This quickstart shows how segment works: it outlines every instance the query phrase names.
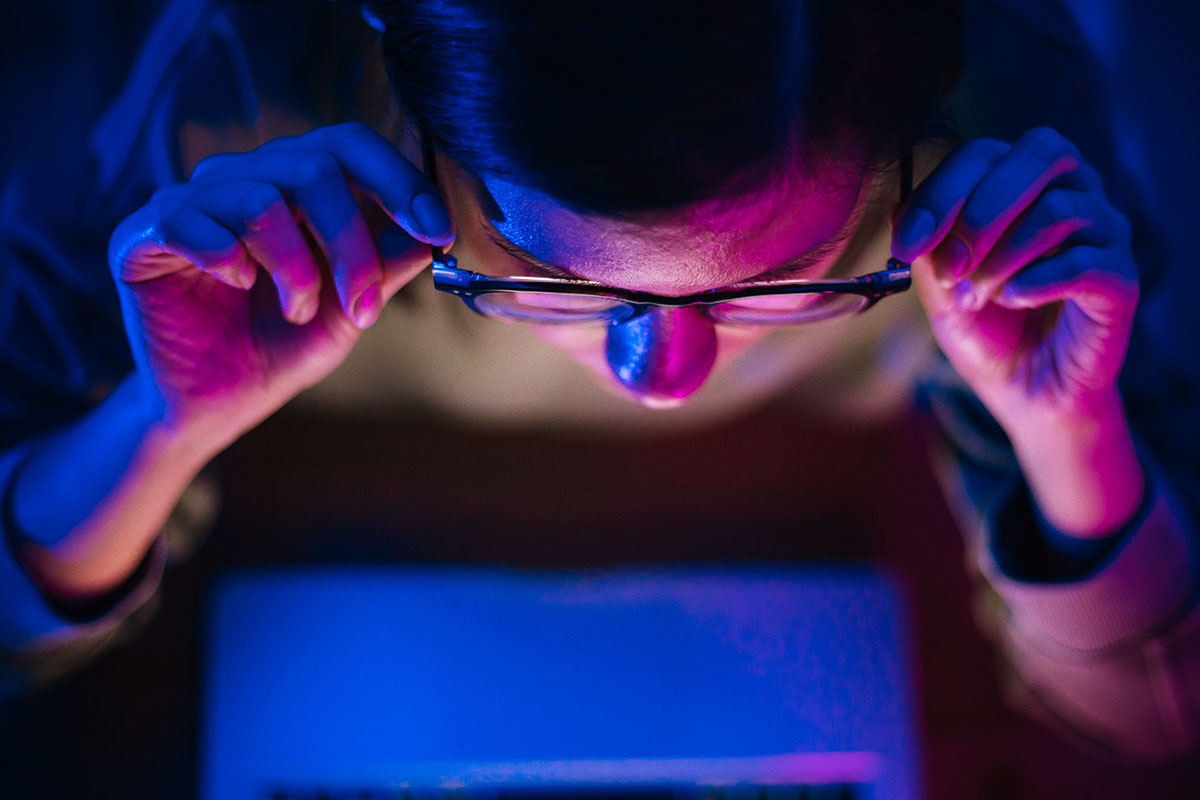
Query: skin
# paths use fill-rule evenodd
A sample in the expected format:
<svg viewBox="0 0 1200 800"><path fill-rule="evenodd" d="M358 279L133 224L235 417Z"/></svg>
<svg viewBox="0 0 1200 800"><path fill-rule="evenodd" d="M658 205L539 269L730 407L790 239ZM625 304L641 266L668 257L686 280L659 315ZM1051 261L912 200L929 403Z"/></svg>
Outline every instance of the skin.
<svg viewBox="0 0 1200 800"><path fill-rule="evenodd" d="M1130 517L1141 502L1145 481L1115 384L1128 344L1138 292L1126 221L1105 199L1100 179L1071 143L1050 129L1034 129L1013 144L992 140L970 141L948 156L894 214L894 255L913 264L915 286L942 351L1008 433L1044 518L1059 530L1081 537L1105 536ZM590 281L662 294L681 294L722 287L759 276L765 265L777 265L831 239L843 226L852 226L861 207L863 182L853 167L828 158L823 173L813 176L796 170L755 193L631 221L582 216L532 189L486 176L482 181L495 231L537 258ZM717 362L732 357L759 333L713 324L694 309L657 310L637 321L589 333L546 327L539 332L636 400L655 407L675 406L696 391ZM496 247L477 250L490 274L520 274L520 259L505 265ZM837 247L803 277L822 278L836 259ZM482 214L459 196L453 201L458 215L477 221Z"/></svg>
<svg viewBox="0 0 1200 800"><path fill-rule="evenodd" d="M445 164L452 217L434 186L391 144L363 125L347 124L275 140L251 152L206 158L185 183L161 191L115 230L108 255L137 369L100 408L36 443L14 484L13 513L29 537L19 548L24 564L46 591L70 598L89 598L117 586L137 566L182 490L205 462L339 364L390 297L430 263L429 243L451 246L459 222L462 246L501 257L481 239L481 206L471 206L468 180ZM894 216L893 253L913 265L914 283L939 344L955 368L1008 433L1038 509L1060 533L1085 538L1109 535L1132 517L1146 485L1117 388L1138 295L1127 222L1108 204L1098 177L1066 139L1040 128L1014 142L969 141L941 163ZM750 196L694 206L636 224L576 215L551 198L484 176L496 229L536 255L592 280L665 294L695 292L745 280L832 237L861 206L861 172L832 160L821 176L791 172ZM563 343L595 369L602 351L608 373L635 398L677 402L698 389L716 361L746 344L687 309L650 315L653 325L609 333L619 346L587 340ZM836 248L809 275L817 278L836 260ZM633 353L645 368L622 371L622 358Z"/></svg>
<svg viewBox="0 0 1200 800"><path fill-rule="evenodd" d="M627 219L578 214L536 190L494 177L472 178L442 158L442 185L455 218L461 222L455 254L466 253L461 265L489 275L540 274L529 263L494 242L497 235L539 260L573 276L609 285L666 295L684 295L751 280L835 240L827 254L795 277L817 278L827 275L847 243L840 233L851 232L866 200L868 184L860 167L833 166L816 176L796 168L750 194ZM695 308L659 309L619 326L532 326L536 332L585 366L614 391L649 407L670 408L686 402L716 367L765 334L766 328L715 324Z"/></svg>

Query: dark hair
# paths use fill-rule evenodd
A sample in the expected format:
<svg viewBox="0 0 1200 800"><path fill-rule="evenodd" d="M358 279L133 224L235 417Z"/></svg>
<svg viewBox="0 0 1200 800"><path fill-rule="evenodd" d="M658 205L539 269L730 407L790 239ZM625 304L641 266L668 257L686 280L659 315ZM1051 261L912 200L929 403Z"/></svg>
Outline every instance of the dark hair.
<svg viewBox="0 0 1200 800"><path fill-rule="evenodd" d="M876 168L893 162L941 121L941 100L956 80L959 61L960 0L889 2L854 0L374 0L369 9L384 24L383 55L393 88L410 121L443 152L473 174L496 174L543 191L576 210L604 214L671 207L738 193L759 183L796 155L835 152ZM846 152L851 133L858 151Z"/></svg>

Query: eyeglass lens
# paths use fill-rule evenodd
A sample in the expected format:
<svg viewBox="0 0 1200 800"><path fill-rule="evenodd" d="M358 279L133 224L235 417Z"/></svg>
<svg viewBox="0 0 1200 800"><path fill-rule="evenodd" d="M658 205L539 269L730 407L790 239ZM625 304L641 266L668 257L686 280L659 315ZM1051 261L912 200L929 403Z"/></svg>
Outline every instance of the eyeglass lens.
<svg viewBox="0 0 1200 800"><path fill-rule="evenodd" d="M626 316L634 311L634 307L624 301L594 296L531 292L493 292L478 296L475 301L477 309L486 315L510 320L543 324L573 324L606 323ZM829 292L762 296L700 306L714 321L732 324L761 325L791 325L815 322L855 313L865 307L869 299L861 295Z"/></svg>

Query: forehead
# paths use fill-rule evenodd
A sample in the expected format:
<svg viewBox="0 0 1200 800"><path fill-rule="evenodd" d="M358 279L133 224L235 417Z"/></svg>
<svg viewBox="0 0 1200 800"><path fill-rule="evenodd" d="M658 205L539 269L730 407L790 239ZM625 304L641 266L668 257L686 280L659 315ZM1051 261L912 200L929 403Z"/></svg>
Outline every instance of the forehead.
<svg viewBox="0 0 1200 800"><path fill-rule="evenodd" d="M538 258L589 279L616 286L665 294L682 294L710 289L747 279L801 255L835 235L853 212L863 178L859 170L830 168L813 177L798 168L744 194L673 209L618 218L578 213L539 191L495 176L482 178L493 203L487 204L492 224L503 236Z"/></svg>

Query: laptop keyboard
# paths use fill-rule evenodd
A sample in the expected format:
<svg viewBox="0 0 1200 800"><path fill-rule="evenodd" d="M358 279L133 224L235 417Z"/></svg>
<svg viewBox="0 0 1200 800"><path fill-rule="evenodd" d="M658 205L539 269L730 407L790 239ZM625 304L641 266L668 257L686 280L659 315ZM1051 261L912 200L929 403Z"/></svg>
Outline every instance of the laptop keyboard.
<svg viewBox="0 0 1200 800"><path fill-rule="evenodd" d="M551 790L536 790L426 791L414 792L406 789L361 787L337 789L323 788L309 789L281 788L269 789L260 796L261 800L866 800L871 796L868 785L860 783L834 783L815 785L772 785L768 787L681 787L677 789L627 789L615 787L611 789Z"/></svg>

